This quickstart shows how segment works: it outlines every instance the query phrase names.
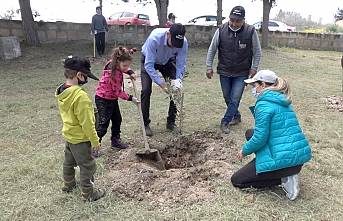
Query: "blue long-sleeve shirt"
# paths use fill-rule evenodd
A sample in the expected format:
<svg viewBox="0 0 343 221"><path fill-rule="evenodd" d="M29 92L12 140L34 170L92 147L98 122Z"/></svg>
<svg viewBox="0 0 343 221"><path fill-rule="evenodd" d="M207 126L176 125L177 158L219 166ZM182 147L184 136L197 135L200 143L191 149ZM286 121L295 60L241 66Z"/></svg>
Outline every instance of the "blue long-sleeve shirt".
<svg viewBox="0 0 343 221"><path fill-rule="evenodd" d="M188 50L188 43L186 38L184 38L184 43L182 48L172 48L168 46L167 41L167 33L169 30L169 28L157 28L152 31L150 35L147 39L142 48L142 52L145 57L145 61L144 66L147 72L151 78L156 84L160 85L163 81L159 76L154 66L156 64L165 65L171 57L176 57L176 78L182 79L183 77L186 66L186 58Z"/></svg>

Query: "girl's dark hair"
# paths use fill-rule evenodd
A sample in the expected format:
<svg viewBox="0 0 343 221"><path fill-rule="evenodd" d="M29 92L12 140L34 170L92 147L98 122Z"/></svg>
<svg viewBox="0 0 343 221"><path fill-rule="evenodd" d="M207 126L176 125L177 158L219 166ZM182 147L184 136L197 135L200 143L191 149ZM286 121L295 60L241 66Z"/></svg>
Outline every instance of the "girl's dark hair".
<svg viewBox="0 0 343 221"><path fill-rule="evenodd" d="M135 51L136 53L136 48L133 48L129 50L124 47L120 46L116 48L115 48L112 53L111 58L112 62L111 67L111 75L112 79L114 78L116 70L117 70L117 61L122 62L127 61L131 61L133 60L132 56Z"/></svg>

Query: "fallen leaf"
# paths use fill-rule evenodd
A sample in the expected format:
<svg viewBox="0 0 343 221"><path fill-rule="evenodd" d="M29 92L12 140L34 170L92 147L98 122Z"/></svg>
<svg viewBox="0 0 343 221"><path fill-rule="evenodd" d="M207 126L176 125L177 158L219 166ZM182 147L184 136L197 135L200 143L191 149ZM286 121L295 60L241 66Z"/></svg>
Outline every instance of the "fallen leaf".
<svg viewBox="0 0 343 221"><path fill-rule="evenodd" d="M254 202L254 194L252 194L250 195L245 198L248 202Z"/></svg>

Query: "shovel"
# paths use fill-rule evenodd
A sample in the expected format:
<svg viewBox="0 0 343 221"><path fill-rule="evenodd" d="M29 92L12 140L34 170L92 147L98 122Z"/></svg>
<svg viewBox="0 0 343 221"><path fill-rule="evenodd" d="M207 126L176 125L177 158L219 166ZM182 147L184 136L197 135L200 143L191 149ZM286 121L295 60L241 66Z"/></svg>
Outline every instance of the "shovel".
<svg viewBox="0 0 343 221"><path fill-rule="evenodd" d="M156 161L157 162L156 165L159 170L165 170L165 166L161 156L158 150L154 149L150 149L146 135L145 127L144 123L143 116L141 108L141 103L137 104L139 112L141 124L145 147L144 150L141 150L136 153L137 156L149 158ZM135 95L138 99L138 95L135 83L135 80L131 80L133 85Z"/></svg>

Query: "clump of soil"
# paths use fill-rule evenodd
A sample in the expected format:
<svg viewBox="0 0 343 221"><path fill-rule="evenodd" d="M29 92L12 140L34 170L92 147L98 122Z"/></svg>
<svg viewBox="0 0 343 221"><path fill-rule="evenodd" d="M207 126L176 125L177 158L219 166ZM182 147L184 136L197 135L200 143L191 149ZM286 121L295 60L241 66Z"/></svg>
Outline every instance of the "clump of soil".
<svg viewBox="0 0 343 221"><path fill-rule="evenodd" d="M326 100L326 105L327 109L337 109L341 112L343 112L343 97L337 97L334 95L330 96L328 96L324 99Z"/></svg>
<svg viewBox="0 0 343 221"><path fill-rule="evenodd" d="M135 155L139 148L131 148L113 153L109 158L111 185L114 193L120 198L124 200L132 199L138 202L148 204L154 209L164 210L168 210L181 206L187 207L195 203L208 203L212 201L214 197L214 189L213 184L216 179L222 179L229 180L235 168L236 156L237 151L234 147L233 141L223 138L218 132L208 131L197 131L186 137L182 137L180 146L179 163L176 163L175 143L166 144L160 141L149 138L149 144L150 148L159 150L164 161L167 169L163 171L158 170L154 164L154 160L141 158Z"/></svg>

